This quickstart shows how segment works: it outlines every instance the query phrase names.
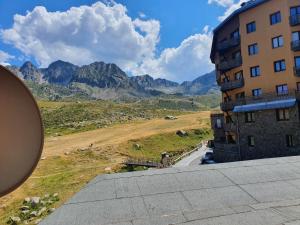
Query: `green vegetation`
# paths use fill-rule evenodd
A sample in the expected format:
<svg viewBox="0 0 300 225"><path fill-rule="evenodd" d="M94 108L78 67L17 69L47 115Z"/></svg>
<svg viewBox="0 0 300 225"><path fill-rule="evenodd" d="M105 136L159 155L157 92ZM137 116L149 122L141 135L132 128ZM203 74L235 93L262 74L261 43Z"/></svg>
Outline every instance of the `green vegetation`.
<svg viewBox="0 0 300 225"><path fill-rule="evenodd" d="M125 151L128 157L132 158L141 159L152 161L160 161L162 152L168 152L174 159L180 155L193 149L203 140L211 138L211 130L204 128L202 129L191 130L187 132L188 136L182 137L178 136L174 131L174 133L162 134L154 135L147 138L134 140L130 140L125 147ZM139 148L135 147L139 145Z"/></svg>

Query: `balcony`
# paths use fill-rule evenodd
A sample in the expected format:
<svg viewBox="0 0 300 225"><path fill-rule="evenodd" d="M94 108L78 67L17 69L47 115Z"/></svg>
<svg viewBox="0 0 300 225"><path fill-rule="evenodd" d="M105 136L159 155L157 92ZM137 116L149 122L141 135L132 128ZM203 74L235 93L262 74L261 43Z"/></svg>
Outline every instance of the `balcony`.
<svg viewBox="0 0 300 225"><path fill-rule="evenodd" d="M295 40L297 41L292 41L291 44L291 50L296 51L300 51L300 40Z"/></svg>
<svg viewBox="0 0 300 225"><path fill-rule="evenodd" d="M232 69L238 67L242 65L242 57L240 56L241 57L237 57L237 58L226 61L220 63L218 68L222 73L223 71L223 73Z"/></svg>
<svg viewBox="0 0 300 225"><path fill-rule="evenodd" d="M240 38L231 38L231 39L218 44L217 49L219 52L223 53L232 48L236 47L240 45Z"/></svg>
<svg viewBox="0 0 300 225"><path fill-rule="evenodd" d="M237 102L235 101L231 101L227 102L222 102L220 106L222 111L226 112L231 111L232 111L237 104Z"/></svg>
<svg viewBox="0 0 300 225"><path fill-rule="evenodd" d="M244 85L244 79L242 78L243 79L231 81L225 82L221 84L221 91L223 92L232 90L243 87Z"/></svg>
<svg viewBox="0 0 300 225"><path fill-rule="evenodd" d="M300 66L295 66L294 69L294 74L296 77L300 77Z"/></svg>
<svg viewBox="0 0 300 225"><path fill-rule="evenodd" d="M298 14L290 16L290 25L293 26L300 25L300 14Z"/></svg>

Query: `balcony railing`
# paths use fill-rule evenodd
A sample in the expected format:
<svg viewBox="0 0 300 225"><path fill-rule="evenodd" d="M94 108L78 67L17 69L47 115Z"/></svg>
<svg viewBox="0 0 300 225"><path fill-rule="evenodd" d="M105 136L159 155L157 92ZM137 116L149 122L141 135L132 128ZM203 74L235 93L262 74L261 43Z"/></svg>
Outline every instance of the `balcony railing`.
<svg viewBox="0 0 300 225"><path fill-rule="evenodd" d="M294 51L300 51L300 40L294 40L296 41L292 41L291 44L291 49Z"/></svg>
<svg viewBox="0 0 300 225"><path fill-rule="evenodd" d="M294 66L294 75L298 77L300 77L300 66L296 66L295 68Z"/></svg>
<svg viewBox="0 0 300 225"><path fill-rule="evenodd" d="M293 26L300 25L300 14L298 14L290 16L290 25Z"/></svg>
<svg viewBox="0 0 300 225"><path fill-rule="evenodd" d="M223 72L225 72L237 67L238 67L242 65L242 57L240 57L242 56L238 57L234 59L222 62L219 64L219 68L218 69Z"/></svg>
<svg viewBox="0 0 300 225"><path fill-rule="evenodd" d="M236 47L240 45L240 38L231 38L231 39L218 44L217 49L219 51L223 53L224 52L232 48Z"/></svg>
<svg viewBox="0 0 300 225"><path fill-rule="evenodd" d="M244 79L242 78L243 79L231 81L225 82L221 84L221 91L223 92L235 89L240 88L244 86Z"/></svg>
<svg viewBox="0 0 300 225"><path fill-rule="evenodd" d="M234 101L225 102L221 103L221 110L225 112L233 110L235 106L245 105L257 103L266 102L270 102L280 100L290 99L295 98L298 100L300 100L300 90L293 90L291 91L284 92L280 93L268 93L258 96L254 96L242 98L238 100Z"/></svg>

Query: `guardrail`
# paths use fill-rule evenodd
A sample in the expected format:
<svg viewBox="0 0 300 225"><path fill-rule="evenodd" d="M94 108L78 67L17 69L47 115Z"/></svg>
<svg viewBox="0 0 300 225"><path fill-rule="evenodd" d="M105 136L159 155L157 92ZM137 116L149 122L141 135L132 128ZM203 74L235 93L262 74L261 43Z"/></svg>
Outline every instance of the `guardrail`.
<svg viewBox="0 0 300 225"><path fill-rule="evenodd" d="M239 79L241 80L237 80L225 82L221 84L221 91L224 92L226 91L235 89L240 88L244 86L244 79Z"/></svg>

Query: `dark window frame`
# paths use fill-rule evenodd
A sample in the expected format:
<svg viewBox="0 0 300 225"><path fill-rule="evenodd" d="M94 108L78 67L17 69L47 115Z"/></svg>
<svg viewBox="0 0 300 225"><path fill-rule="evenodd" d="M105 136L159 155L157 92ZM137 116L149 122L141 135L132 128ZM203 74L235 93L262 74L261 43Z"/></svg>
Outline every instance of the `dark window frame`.
<svg viewBox="0 0 300 225"><path fill-rule="evenodd" d="M252 66L254 67L250 67L250 76L253 77L257 77L261 75L261 73L260 66ZM255 73L252 72L255 71Z"/></svg>
<svg viewBox="0 0 300 225"><path fill-rule="evenodd" d="M251 33L256 32L256 23L257 22L253 21L247 24L246 25L246 29L248 34Z"/></svg>
<svg viewBox="0 0 300 225"><path fill-rule="evenodd" d="M270 25L272 25L270 26L275 25L282 22L281 12L279 11L276 12L270 15Z"/></svg>
<svg viewBox="0 0 300 225"><path fill-rule="evenodd" d="M296 15L300 14L300 5L298 5L290 7L290 16ZM292 10L294 10L295 8L296 12L295 15L294 13L293 15Z"/></svg>
<svg viewBox="0 0 300 225"><path fill-rule="evenodd" d="M234 79L236 80L242 80L243 78L243 70L241 70L237 72L234 74ZM237 75L240 74L240 78L238 79L237 79Z"/></svg>
<svg viewBox="0 0 300 225"><path fill-rule="evenodd" d="M277 73L286 71L286 63L284 59L276 61L274 63L274 72ZM279 65L279 70L277 70L277 65Z"/></svg>
<svg viewBox="0 0 300 225"><path fill-rule="evenodd" d="M254 97L258 97L262 95L262 88L255 88L257 89L253 89L252 92L252 96ZM253 94L257 92L255 91L259 91L261 93L259 95L255 95Z"/></svg>
<svg viewBox="0 0 300 225"><path fill-rule="evenodd" d="M272 48L275 49L280 48L284 46L284 40L282 35L272 38ZM280 45L280 38L282 38L282 45ZM277 47L275 45L274 47L274 42L276 39Z"/></svg>
<svg viewBox="0 0 300 225"><path fill-rule="evenodd" d="M248 139L248 146L251 147L255 147L255 140L254 136L251 135L247 137Z"/></svg>
<svg viewBox="0 0 300 225"><path fill-rule="evenodd" d="M284 108L282 109L277 109L276 111L276 115L277 121L289 121L290 119L290 113L288 108ZM281 116L280 112L283 112Z"/></svg>
<svg viewBox="0 0 300 225"><path fill-rule="evenodd" d="M276 92L278 96L283 95L284 95L288 94L289 90L288 92L288 84L279 84L281 85L276 85ZM282 87L286 87L286 89L284 92L283 89L280 93L279 91L279 88L285 89Z"/></svg>
<svg viewBox="0 0 300 225"><path fill-rule="evenodd" d="M255 113L253 112L246 112L245 115L245 123L254 123L255 121Z"/></svg>
<svg viewBox="0 0 300 225"><path fill-rule="evenodd" d="M294 138L294 136L292 135L286 135L286 146L289 147L295 147Z"/></svg>
<svg viewBox="0 0 300 225"><path fill-rule="evenodd" d="M253 43L255 44L248 45L248 54L249 56L256 55L260 52L259 51L258 43Z"/></svg>

